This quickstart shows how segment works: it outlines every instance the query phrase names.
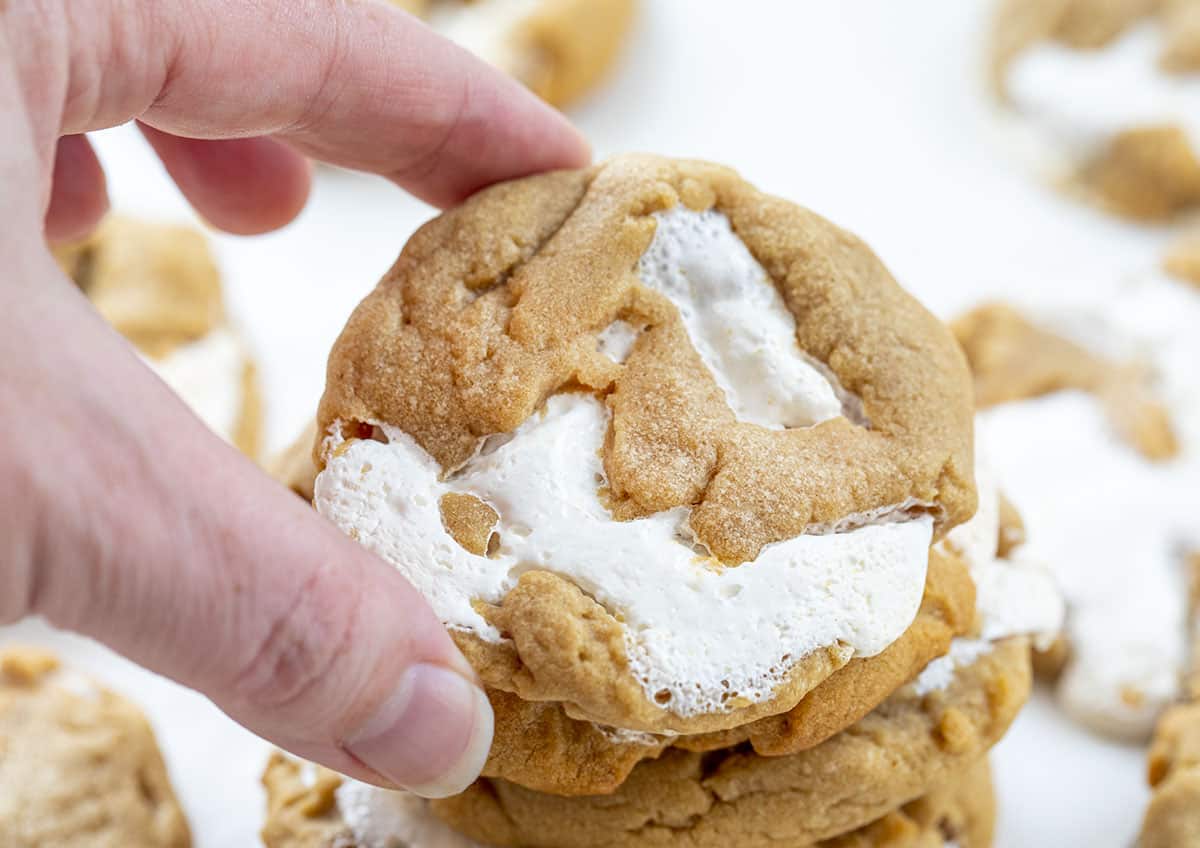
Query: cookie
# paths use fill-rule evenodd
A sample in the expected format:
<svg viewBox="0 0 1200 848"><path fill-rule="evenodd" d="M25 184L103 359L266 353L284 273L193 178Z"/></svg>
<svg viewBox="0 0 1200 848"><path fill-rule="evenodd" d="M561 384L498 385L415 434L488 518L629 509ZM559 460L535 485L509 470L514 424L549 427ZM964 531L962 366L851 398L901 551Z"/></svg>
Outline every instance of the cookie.
<svg viewBox="0 0 1200 848"><path fill-rule="evenodd" d="M634 0L391 0L395 4L424 19L435 30L526 85L533 92L555 106L565 106L577 100L599 83L615 62L632 25L636 5Z"/></svg>
<svg viewBox="0 0 1200 848"><path fill-rule="evenodd" d="M149 848L187 848L191 843L187 824L172 789L152 731L142 713L127 701L70 672L60 670L54 656L31 649L10 649L0 652L0 844L14 848L123 848L134 845Z"/></svg>
<svg viewBox="0 0 1200 848"><path fill-rule="evenodd" d="M726 731L673 737L624 731L570 718L558 703L525 701L499 689L488 690L495 717L493 745L483 773L539 791L562 795L604 794L616 790L639 761L659 756L669 746L694 751L710 751L747 742L760 754L779 756L811 748L857 721L903 684L915 677L930 661L948 652L952 638L968 633L975 619L975 587L962 561L948 552L931 551L926 589L916 620L904 635L877 656L853 660L816 687L790 711Z"/></svg>
<svg viewBox="0 0 1200 848"><path fill-rule="evenodd" d="M358 307L333 349L319 415L317 510L399 569L424 593L488 685L533 701L561 702L570 717L640 732L698 733L724 730L788 710L852 658L879 654L909 628L921 603L930 543L974 511L969 381L962 355L946 328L903 291L861 241L798 206L760 193L725 167L646 156L623 156L593 169L527 178L488 189L418 230L378 288Z"/></svg>
<svg viewBox="0 0 1200 848"><path fill-rule="evenodd" d="M448 828L429 813L428 802L402 793L381 794L377 802L390 808L388 830L379 834L384 839L358 839L347 819L365 811L363 789L344 783L336 774L274 754L262 779L268 796L268 818L261 834L266 848L377 848L381 845L398 845L404 848L476 848L480 845ZM990 848L995 818L995 802L988 765L985 758L928 794L889 813L862 828L809 846L816 848L941 848L952 845L962 848Z"/></svg>
<svg viewBox="0 0 1200 848"><path fill-rule="evenodd" d="M1200 203L1200 11L1194 0L1006 0L1000 4L993 31L991 57L994 85L1006 104L1029 123L1050 167L1060 173L1067 183L1120 214L1140 219L1164 219Z"/></svg>
<svg viewBox="0 0 1200 848"><path fill-rule="evenodd" d="M1059 303L1018 311L1009 307L983 307L955 325L975 372L980 404L979 437L994 450L1007 487L1025 507L1034 544L1061 582L1070 610L1063 640L1038 660L1041 673L1057 680L1058 699L1073 717L1099 732L1127 739L1146 739L1159 713L1180 695L1180 676L1186 657L1186 553L1200 549L1200 535L1191 505L1200 486L1200 398L1195 389L1194 363L1200 360L1200 343L1194 329L1200 322L1200 298L1186 286L1150 274L1088 292L1096 307ZM1137 533L1117 532L1123 527L1137 527Z"/></svg>
<svg viewBox="0 0 1200 848"><path fill-rule="evenodd" d="M225 315L219 273L204 236L193 228L152 223L110 214L90 237L55 250L61 266L93 303L99 313L135 346L148 365L174 390L212 430L253 458L261 448L262 402L254 363Z"/></svg>
<svg viewBox="0 0 1200 848"><path fill-rule="evenodd" d="M1174 278L1200 288L1200 229L1192 229L1177 239L1171 244L1163 261L1163 271Z"/></svg>
<svg viewBox="0 0 1200 848"><path fill-rule="evenodd" d="M966 353L974 376L976 403L981 410L1004 403L1047 395L1070 389L1091 393L1103 402L1114 431L1150 460L1170 459L1179 453L1178 441L1166 407L1154 394L1153 376L1143 362L1115 362L1059 334L1038 326L1012 307L1000 302L979 307L960 318L952 326Z"/></svg>
<svg viewBox="0 0 1200 848"><path fill-rule="evenodd" d="M816 747L788 757L762 757L735 748L703 755L675 749L637 767L616 794L569 799L537 793L503 781L483 779L463 794L431 804L436 815L457 830L479 841L501 846L572 848L579 846L672 845L728 845L731 833L744 848L760 845L805 845L861 827L962 772L1000 738L1029 692L1029 643L1020 638L1002 643L954 672L946 685L915 683L900 691L851 728Z"/></svg>
<svg viewBox="0 0 1200 848"><path fill-rule="evenodd" d="M1148 761L1148 778L1154 791L1146 812L1138 844L1139 848L1168 848L1200 844L1200 703L1193 702L1172 707L1163 715L1156 730Z"/></svg>

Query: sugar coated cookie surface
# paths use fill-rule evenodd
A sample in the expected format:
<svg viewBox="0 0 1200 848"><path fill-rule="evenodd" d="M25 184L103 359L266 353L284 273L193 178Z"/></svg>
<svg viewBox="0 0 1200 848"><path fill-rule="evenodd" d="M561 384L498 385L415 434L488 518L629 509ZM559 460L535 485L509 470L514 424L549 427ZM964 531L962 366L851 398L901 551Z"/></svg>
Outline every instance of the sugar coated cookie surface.
<svg viewBox="0 0 1200 848"><path fill-rule="evenodd" d="M900 289L863 243L804 209L758 192L724 167L629 155L585 171L540 176L493 187L421 228L381 284L355 312L332 352L321 410L316 508L399 569L425 594L489 686L531 701L561 702L569 715L625 730L667 733L715 732L786 711L853 658L878 655L909 629L920 608L931 542L974 512L970 402L966 365L948 330Z"/></svg>
<svg viewBox="0 0 1200 848"><path fill-rule="evenodd" d="M68 670L62 670L54 657L31 649L10 649L0 652L0 843L8 848L129 848L187 848L191 843L188 827L171 786L152 731L141 712L127 701Z"/></svg>
<svg viewBox="0 0 1200 848"><path fill-rule="evenodd" d="M395 4L421 17L436 31L528 86L533 92L554 105L563 106L573 102L595 86L614 64L633 21L636 4L633 0L391 0Z"/></svg>
<svg viewBox="0 0 1200 848"><path fill-rule="evenodd" d="M1200 203L1200 9L1192 0L1008 0L1000 4L995 28L992 59L998 85L1010 106L1030 122L1050 168L1060 171L1117 212L1141 218L1161 218Z"/></svg>

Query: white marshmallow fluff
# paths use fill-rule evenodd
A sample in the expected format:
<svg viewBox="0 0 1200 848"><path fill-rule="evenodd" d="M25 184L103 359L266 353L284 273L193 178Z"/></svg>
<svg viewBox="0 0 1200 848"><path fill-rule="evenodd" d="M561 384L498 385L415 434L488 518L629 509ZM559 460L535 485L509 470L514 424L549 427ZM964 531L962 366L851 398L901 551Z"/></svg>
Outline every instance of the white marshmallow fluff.
<svg viewBox="0 0 1200 848"><path fill-rule="evenodd" d="M651 244L638 264L641 283L666 295L678 309L696 351L717 380L738 420L778 429L810 425L842 415L842 401L830 378L801 350L796 340L795 320L773 282L733 230L727 217L718 211L697 212L680 205L654 215L658 226Z"/></svg>
<svg viewBox="0 0 1200 848"><path fill-rule="evenodd" d="M976 587L976 610L981 625L978 638L955 638L948 654L931 662L913 683L919 696L949 686L958 670L967 667L989 652L996 641L1018 635L1032 636L1040 648L1049 647L1062 628L1065 611L1063 598L1049 569L1034 558L1027 556L1023 548L1002 559L997 558L1000 528L999 487L984 445L977 439L975 466L979 505L972 519L953 529L943 544L959 553L966 563Z"/></svg>
<svg viewBox="0 0 1200 848"><path fill-rule="evenodd" d="M338 808L354 839L355 848L481 848L478 844L448 827L433 815L426 800L406 792L389 791L348 779L335 791Z"/></svg>
<svg viewBox="0 0 1200 848"><path fill-rule="evenodd" d="M430 601L445 624L495 642L501 635L475 612L471 601L500 602L525 570L549 570L571 581L624 622L629 663L648 696L680 717L722 711L732 695L755 703L769 698L792 664L816 650L837 645L849 655L871 656L893 643L913 621L922 595L933 520L904 520L903 505L861 518L860 525L804 535L766 547L755 560L730 569L698 556L684 507L632 521L615 522L598 498L605 474L599 454L608 424L607 408L591 395L555 395L508 439L490 440L464 469L443 481L440 467L405 432L380 423L388 443L366 439L332 451L316 484L316 509L403 572ZM658 232L640 264L644 283L666 294L679 309L695 346L741 418L773 428L808 425L840 414L842 404L832 385L806 359L794 340L794 322L774 286L720 213L675 209L658 215ZM475 556L458 545L443 527L438 501L450 492L473 494L499 513L493 556ZM621 362L636 335L619 321L598 340L602 350Z"/></svg>
<svg viewBox="0 0 1200 848"><path fill-rule="evenodd" d="M1200 550L1197 501L1200 490L1200 387L1195 378L1200 355L1200 297L1181 284L1154 276L1090 293L1094 302L1108 304L1103 314L1063 303L1035 310L1039 322L1115 361L1138 360L1150 371L1156 396L1167 405L1182 454L1168 462L1149 462L1115 432L1100 401L1088 394L1070 391L986 410L979 416L979 429L997 460L1003 487L1021 507L1038 557L1052 568L1071 609L1065 630L1073 655L1059 685L1059 697L1072 716L1100 731L1129 738L1143 738L1151 731L1155 717L1179 692L1187 641L1185 552Z"/></svg>
<svg viewBox="0 0 1200 848"><path fill-rule="evenodd" d="M482 453L451 479L441 481L438 464L401 430L381 424L389 443L363 439L333 452L315 486L317 510L403 572L428 599L445 624L496 642L501 635L472 608L472 599L498 603L527 569L549 570L570 580L624 621L630 666L647 691L678 716L720 711L730 694L758 702L767 699L792 663L815 650L840 643L857 656L875 655L897 639L913 620L921 598L932 528L931 518L869 524L844 533L801 536L766 547L755 561L726 569L696 555L687 523L689 509L678 508L633 521L614 521L597 496L604 470L599 455L608 420L604 404L589 395L556 395L497 449ZM445 532L438 500L449 491L473 494L496 509L498 544L493 557L472 555ZM716 629L714 622L737 622Z"/></svg>
<svg viewBox="0 0 1200 848"><path fill-rule="evenodd" d="M228 327L219 327L200 339L177 348L161 359L143 358L146 363L167 383L210 429L227 441L233 439L243 406L243 383L246 355L241 343L235 333Z"/></svg>
<svg viewBox="0 0 1200 848"><path fill-rule="evenodd" d="M1052 43L1039 44L1019 55L1010 68L1007 83L1008 94L1016 109L1035 123L1047 156L1076 160L1090 156L1117 133L1134 128L1165 125L1181 126L1191 137L1194 149L1200 152L1200 74L1179 74L1163 72L1158 65L1163 43L1159 25L1149 22L1133 27L1108 47L1095 50L1079 50Z"/></svg>

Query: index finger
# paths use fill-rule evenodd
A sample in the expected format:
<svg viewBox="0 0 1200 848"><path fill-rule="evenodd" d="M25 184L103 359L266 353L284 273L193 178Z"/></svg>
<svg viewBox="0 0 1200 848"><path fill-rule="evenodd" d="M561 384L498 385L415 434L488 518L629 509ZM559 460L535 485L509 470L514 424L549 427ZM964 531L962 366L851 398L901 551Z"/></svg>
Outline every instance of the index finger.
<svg viewBox="0 0 1200 848"><path fill-rule="evenodd" d="M41 3L11 5L1 14L17 27L16 53L23 76L35 79L42 91L61 92L60 120L45 127L57 135L87 131L138 118L162 131L197 139L277 135L315 158L384 175L425 200L441 205L451 204L486 184L539 171L578 166L588 159L587 146L569 122L518 84L438 35L410 15L381 2L330 0L161 0L133 2L106 0L45 0Z"/></svg>

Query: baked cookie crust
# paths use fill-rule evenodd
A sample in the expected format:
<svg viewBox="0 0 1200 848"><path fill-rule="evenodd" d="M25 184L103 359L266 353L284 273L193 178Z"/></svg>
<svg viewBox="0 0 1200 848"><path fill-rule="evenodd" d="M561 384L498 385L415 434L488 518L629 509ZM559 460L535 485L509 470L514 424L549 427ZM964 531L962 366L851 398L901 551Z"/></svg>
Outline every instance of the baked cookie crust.
<svg viewBox="0 0 1200 848"><path fill-rule="evenodd" d="M908 686L852 727L814 748L789 757L765 758L737 748L703 755L672 749L657 760L640 764L616 794L569 799L537 793L503 781L482 779L461 795L430 803L434 812L454 829L486 844L527 848L617 848L621 846L728 846L734 838L741 847L807 845L861 827L963 773L1001 738L1028 695L1031 678L1028 640L1019 638L1003 641L973 664L959 670L949 687L921 695Z"/></svg>
<svg viewBox="0 0 1200 848"><path fill-rule="evenodd" d="M60 672L56 657L35 649L16 649L0 651L0 843L11 848L129 848L189 848L191 841L187 823L175 797L152 731L142 713L126 700L67 672Z"/></svg>
<svg viewBox="0 0 1200 848"><path fill-rule="evenodd" d="M803 848L944 848L949 840L961 848L991 848L995 817L995 800L988 763L984 758L930 793L891 812L860 829L816 843L807 843ZM268 799L268 818L261 835L267 848L374 848L358 844L339 811L336 792L342 783L337 776L325 771L308 771L303 765L275 753L262 777ZM409 839L409 848L474 848L470 839L426 832L429 845L417 838Z"/></svg>

